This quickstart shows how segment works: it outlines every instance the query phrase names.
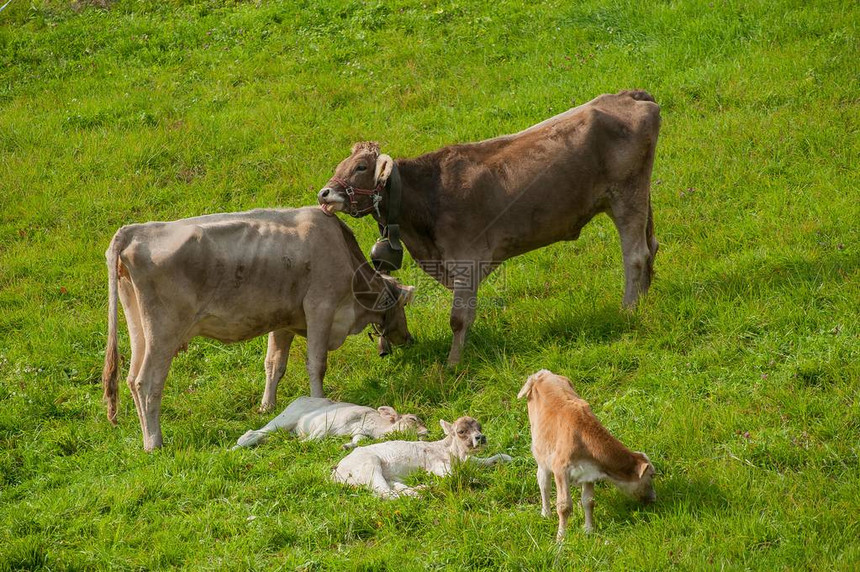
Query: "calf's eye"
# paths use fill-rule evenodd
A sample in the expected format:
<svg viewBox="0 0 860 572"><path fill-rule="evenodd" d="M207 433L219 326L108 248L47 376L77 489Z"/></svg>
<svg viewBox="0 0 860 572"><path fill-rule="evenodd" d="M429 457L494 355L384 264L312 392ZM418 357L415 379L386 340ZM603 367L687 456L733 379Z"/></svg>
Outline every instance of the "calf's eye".
<svg viewBox="0 0 860 572"><path fill-rule="evenodd" d="M366 165L361 164L363 165L358 165L355 170L357 172L361 172L366 171L367 168Z"/></svg>

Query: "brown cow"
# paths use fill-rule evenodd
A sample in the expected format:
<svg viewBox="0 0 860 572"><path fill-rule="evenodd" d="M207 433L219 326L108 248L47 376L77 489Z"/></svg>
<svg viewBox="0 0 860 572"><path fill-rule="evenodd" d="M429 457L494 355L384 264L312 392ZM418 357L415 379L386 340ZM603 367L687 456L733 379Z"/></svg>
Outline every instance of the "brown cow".
<svg viewBox="0 0 860 572"><path fill-rule="evenodd" d="M357 143L318 195L319 204L329 215L338 210L357 217L372 213L389 243L375 259L394 260L393 267L399 266L399 235L413 257L424 270L455 293L450 323L454 336L447 362L458 363L468 329L474 320L478 287L483 279L504 260L560 240L575 240L585 224L602 211L612 218L620 234L626 281L623 302L626 307L634 307L640 294L648 290L658 243L654 236L650 192L650 179L660 123L659 107L648 93L639 90L604 95L520 132L475 143L449 146L413 159L394 159L381 153L376 143Z"/></svg>
<svg viewBox="0 0 860 572"><path fill-rule="evenodd" d="M341 221L324 215L317 207L299 209L261 209L241 213L210 215L169 222L153 222L122 227L114 236L106 253L109 276L109 323L103 382L109 420L115 424L117 401L117 295L121 299L129 331L131 354L128 382L140 420L145 450L161 447L160 408L163 387L174 355L194 336L204 336L226 342L246 340L270 332L266 362L266 387L261 406L265 411L275 406L277 385L284 372L291 342L296 334L307 337L307 367L313 397L322 397L328 351L340 348L348 335L360 332L369 324L377 324L382 334L381 347L387 337L394 345L410 341L403 305L412 297L412 287L402 287L369 267L351 231Z"/></svg>

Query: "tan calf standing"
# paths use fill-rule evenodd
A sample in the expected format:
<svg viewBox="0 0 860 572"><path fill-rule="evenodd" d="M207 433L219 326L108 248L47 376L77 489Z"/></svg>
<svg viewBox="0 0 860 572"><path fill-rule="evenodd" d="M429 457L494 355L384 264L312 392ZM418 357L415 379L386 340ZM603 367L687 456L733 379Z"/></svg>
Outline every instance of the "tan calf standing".
<svg viewBox="0 0 860 572"><path fill-rule="evenodd" d="M563 539L572 504L569 488L571 484L582 487L581 502L585 515L585 531L593 531L593 495L594 481L609 480L626 493L642 502L653 502L656 497L651 481L655 470L647 456L640 452L631 452L606 429L592 412L587 402L580 398L573 389L569 379L546 370L542 370L529 377L519 393L517 398L527 397L532 441L532 451L538 466L537 478L541 494L542 516L550 516L549 492L551 475L555 478L559 524L557 542Z"/></svg>

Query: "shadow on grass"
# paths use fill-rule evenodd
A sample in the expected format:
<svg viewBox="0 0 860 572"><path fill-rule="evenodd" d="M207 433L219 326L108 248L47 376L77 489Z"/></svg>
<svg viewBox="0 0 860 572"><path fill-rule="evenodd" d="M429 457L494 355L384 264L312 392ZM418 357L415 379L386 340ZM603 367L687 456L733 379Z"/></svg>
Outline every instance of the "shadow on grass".
<svg viewBox="0 0 860 572"><path fill-rule="evenodd" d="M623 495L615 496L615 501L607 505L607 511L613 522L626 525L633 525L639 522L648 522L654 518L678 514L688 514L695 517L707 514L723 513L731 509L730 503L723 490L712 482L699 479L663 478L654 482L658 500L652 504L644 505ZM595 498L596 502L600 502L600 493L596 491Z"/></svg>
<svg viewBox="0 0 860 572"><path fill-rule="evenodd" d="M551 343L609 343L619 340L624 334L634 330L639 322L638 315L621 309L620 304L605 306L589 310L564 309L554 312L552 316L518 324L506 324L478 318L469 331L460 369L474 362L480 361L494 363L498 361L500 355L518 355L541 352ZM452 341L452 332L446 329L443 334L420 339L411 347L400 349L398 359L410 364L426 368L434 363L445 363Z"/></svg>
<svg viewBox="0 0 860 572"><path fill-rule="evenodd" d="M662 282L660 289L671 300L687 297L698 297L703 291L711 299L734 300L740 297L770 298L777 293L789 293L811 286L816 286L826 283L845 283L852 279L852 275L860 265L860 254L834 250L815 257L788 257L777 255L767 259L744 260L731 267L717 267L704 276L685 274L674 279L669 278Z"/></svg>

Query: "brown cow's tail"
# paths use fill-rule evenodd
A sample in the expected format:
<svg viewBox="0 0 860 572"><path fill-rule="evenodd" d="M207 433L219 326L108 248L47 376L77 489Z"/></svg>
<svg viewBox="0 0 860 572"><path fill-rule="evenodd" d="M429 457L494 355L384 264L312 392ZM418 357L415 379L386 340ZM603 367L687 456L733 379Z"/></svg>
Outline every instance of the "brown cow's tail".
<svg viewBox="0 0 860 572"><path fill-rule="evenodd" d="M122 248L123 236L121 228L113 238L106 253L106 258L109 279L108 284L109 298L107 343L105 353L105 360L102 378L104 392L103 398L107 406L107 417L112 424L116 425L118 393L119 358L117 346L118 298L118 275L119 253Z"/></svg>

